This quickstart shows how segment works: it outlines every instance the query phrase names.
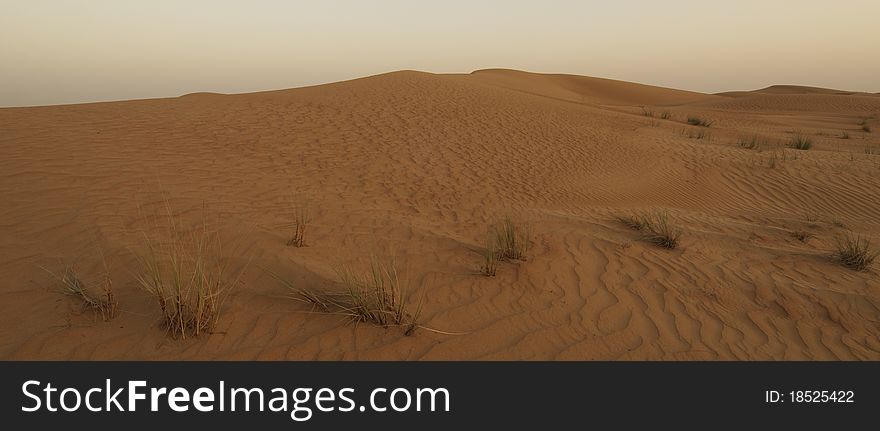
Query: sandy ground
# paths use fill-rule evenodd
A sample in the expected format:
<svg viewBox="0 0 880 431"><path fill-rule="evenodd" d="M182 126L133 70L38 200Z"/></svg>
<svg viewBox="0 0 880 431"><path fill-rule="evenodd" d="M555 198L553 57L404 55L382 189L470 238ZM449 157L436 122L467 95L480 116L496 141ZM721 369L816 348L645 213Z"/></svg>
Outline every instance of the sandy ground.
<svg viewBox="0 0 880 431"><path fill-rule="evenodd" d="M414 359L635 360L880 359L880 263L864 273L844 268L831 258L837 237L851 231L880 240L880 96L792 86L710 95L586 77L489 70L463 75L443 75L406 71L313 87L240 95L194 94L177 98L0 110L0 359ZM246 273L227 299L214 332L195 339L173 340L162 330L155 300L135 282L145 214L167 202L186 220L206 219L227 239L226 257ZM308 305L290 299L272 271L301 286L324 290L338 285L335 267L363 265L371 255L394 258L410 283L410 301L424 297L422 324L457 336L422 329L407 337L398 329L348 323L344 317L313 312ZM63 294L46 271L74 262L86 275L100 270L97 249L107 254L121 315L106 323ZM487 226L504 213L532 226L534 244L525 263L502 263L496 278L478 274ZM679 248L670 251L648 243L615 219L621 214L663 210L684 230ZM312 215L305 248L285 247L293 205L307 201ZM777 148L799 133L814 140L810 151ZM761 150L742 148L736 141L754 136L767 143ZM714 121L709 129L686 125L689 114ZM812 235L802 242L791 235L801 229Z"/></svg>

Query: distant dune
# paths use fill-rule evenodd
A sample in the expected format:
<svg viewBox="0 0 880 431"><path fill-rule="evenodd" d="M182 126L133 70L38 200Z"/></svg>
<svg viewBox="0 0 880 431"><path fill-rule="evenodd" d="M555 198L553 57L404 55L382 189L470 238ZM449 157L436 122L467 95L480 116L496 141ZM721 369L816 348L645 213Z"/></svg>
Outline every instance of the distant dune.
<svg viewBox="0 0 880 431"><path fill-rule="evenodd" d="M840 239L854 234L880 245L880 99L874 95L792 86L712 95L597 78L495 69L448 75L403 71L313 87L235 95L200 93L174 98L30 108L0 108L0 299L0 359L379 359L402 360L463 359L725 360L880 359L880 279L877 264L862 272L842 266L833 255ZM224 237L223 258L245 273L223 304L215 328L197 338L173 340L160 327L157 302L137 284L146 235L169 210L181 219L181 231L205 226ZM277 277L299 288L322 291L340 290L339 267L367 268L371 255L394 260L408 282L407 304L423 301L419 330L408 336L402 330L360 323L293 299ZM104 254L121 311L108 323L59 290L49 272L76 263L87 283L100 283ZM501 262L495 278L480 275L488 227L504 215L531 227L532 246L523 262ZM676 249L661 248L622 220L635 214L664 214L681 233ZM296 208L306 201L311 215L304 247L287 247ZM812 145L807 151L788 148L798 137Z"/></svg>
<svg viewBox="0 0 880 431"><path fill-rule="evenodd" d="M472 72L474 77L496 85L529 93L573 102L608 105L656 105L679 104L715 98L705 94L600 78L573 75L551 74L540 74L504 69L489 69Z"/></svg>

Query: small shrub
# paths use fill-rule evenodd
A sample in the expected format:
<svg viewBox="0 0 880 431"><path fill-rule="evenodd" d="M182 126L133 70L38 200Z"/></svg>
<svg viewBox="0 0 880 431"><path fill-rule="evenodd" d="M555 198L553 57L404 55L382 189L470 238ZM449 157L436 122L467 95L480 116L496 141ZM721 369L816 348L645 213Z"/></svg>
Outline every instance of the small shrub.
<svg viewBox="0 0 880 431"><path fill-rule="evenodd" d="M869 239L850 233L838 239L837 244L837 250L835 256L842 265L853 270L860 271L868 269L880 253L880 251L872 250Z"/></svg>
<svg viewBox="0 0 880 431"><path fill-rule="evenodd" d="M795 135L791 140L788 146L793 149L802 150L808 150L812 148L813 142L811 138L801 135Z"/></svg>
<svg viewBox="0 0 880 431"><path fill-rule="evenodd" d="M867 133L871 133L872 131L871 127L867 125L863 125L861 130Z"/></svg>
<svg viewBox="0 0 880 431"><path fill-rule="evenodd" d="M706 127L710 127L713 123L713 121L700 118L701 117L693 116L688 116L687 119L687 123L694 126Z"/></svg>
<svg viewBox="0 0 880 431"><path fill-rule="evenodd" d="M848 132L846 131L842 131L840 138L843 139L850 139L850 136Z"/></svg>

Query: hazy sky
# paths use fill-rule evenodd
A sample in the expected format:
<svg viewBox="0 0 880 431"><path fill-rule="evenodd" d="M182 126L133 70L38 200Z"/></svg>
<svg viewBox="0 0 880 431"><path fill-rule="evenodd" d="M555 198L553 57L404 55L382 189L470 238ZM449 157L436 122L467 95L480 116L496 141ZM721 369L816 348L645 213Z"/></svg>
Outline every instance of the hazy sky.
<svg viewBox="0 0 880 431"><path fill-rule="evenodd" d="M403 69L437 72L463 72L492 67L590 75L707 92L758 88L773 84L797 84L880 92L880 0L862 0L616 1L462 1L368 0L328 1L119 0L91 1L0 0L0 107L170 96L199 91L242 92L292 87L329 82Z"/></svg>

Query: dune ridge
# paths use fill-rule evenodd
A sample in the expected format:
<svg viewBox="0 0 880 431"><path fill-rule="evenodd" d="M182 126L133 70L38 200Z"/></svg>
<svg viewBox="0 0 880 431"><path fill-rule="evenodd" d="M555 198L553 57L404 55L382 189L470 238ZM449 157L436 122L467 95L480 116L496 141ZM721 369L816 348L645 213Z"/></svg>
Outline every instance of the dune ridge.
<svg viewBox="0 0 880 431"><path fill-rule="evenodd" d="M880 147L877 133L863 132L861 123L879 127L880 99L870 95L761 90L737 97L704 94L587 77L490 70L445 76L408 70L320 86L245 94L196 94L175 98L0 110L0 227L0 302L0 359L257 359L430 360L457 359L662 360L880 359L880 282L876 268L861 273L842 267L831 258L837 238L852 230L880 242L880 156L867 150ZM240 286L230 293L214 333L196 339L172 340L158 327L159 312L148 294L135 285L140 228L166 201L190 224L207 216L213 228L236 245L227 252L237 267L248 267ZM299 286L328 289L338 285L338 265L361 267L373 256L393 256L412 285L410 300L424 296L423 325L457 335L420 330L412 336L311 311L309 305L290 300L268 270ZM121 314L109 323L100 321L58 292L42 267L57 268L60 262L77 262L87 274L98 270L96 246L108 254ZM478 275L487 226L504 213L531 224L534 244L525 263L501 263L496 278ZM639 234L616 220L620 214L664 210L683 231L680 247L669 251L640 240ZM307 201L312 215L305 248L286 247L292 205ZM794 135L809 136L815 144L809 152L783 148ZM713 120L709 128L687 126L688 115ZM753 137L765 145L747 150L737 142ZM803 243L791 235L795 229L811 233Z"/></svg>

